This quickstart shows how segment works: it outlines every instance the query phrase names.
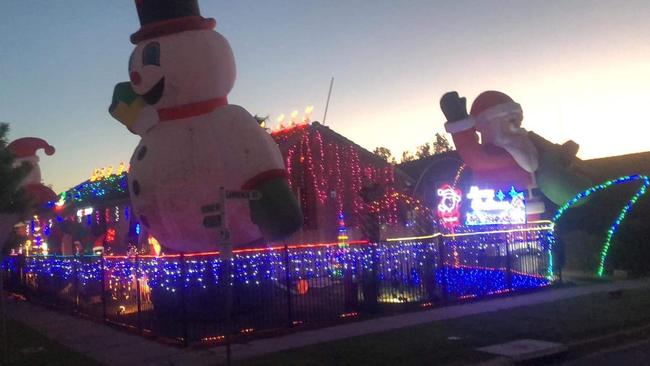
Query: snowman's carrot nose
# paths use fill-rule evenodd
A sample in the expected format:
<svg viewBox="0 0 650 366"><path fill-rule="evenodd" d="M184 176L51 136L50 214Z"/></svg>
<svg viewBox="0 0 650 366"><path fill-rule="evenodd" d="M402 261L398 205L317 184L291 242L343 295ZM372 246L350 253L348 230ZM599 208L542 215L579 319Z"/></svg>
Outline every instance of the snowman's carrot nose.
<svg viewBox="0 0 650 366"><path fill-rule="evenodd" d="M131 72L130 75L130 79L133 85L139 85L141 82L141 77L139 73L137 72Z"/></svg>

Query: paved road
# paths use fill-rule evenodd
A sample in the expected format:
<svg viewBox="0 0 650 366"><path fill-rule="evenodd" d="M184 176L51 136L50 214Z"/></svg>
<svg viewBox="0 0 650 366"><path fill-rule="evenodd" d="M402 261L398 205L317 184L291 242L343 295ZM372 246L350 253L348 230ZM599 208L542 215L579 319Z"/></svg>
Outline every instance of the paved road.
<svg viewBox="0 0 650 366"><path fill-rule="evenodd" d="M50 310L26 302L10 301L7 305L7 315L28 325L50 338L55 340L106 365L169 365L169 361L173 361L175 365L212 365L225 359L225 347L198 349L183 349L168 347L142 337L125 333L104 325ZM537 304L546 303L596 293L625 289L650 288L650 280L642 279L584 286L555 289L520 295L433 309L425 311L401 314L345 324L331 327L304 331L273 338L254 340L245 344L237 344L233 346L233 358L237 360L250 358L303 346L406 327L443 320ZM638 365L650 365L650 363L641 363ZM622 362L618 366L628 365Z"/></svg>
<svg viewBox="0 0 650 366"><path fill-rule="evenodd" d="M562 366L646 366L650 365L650 339L627 344L606 350L601 351L581 359L571 362L563 364Z"/></svg>

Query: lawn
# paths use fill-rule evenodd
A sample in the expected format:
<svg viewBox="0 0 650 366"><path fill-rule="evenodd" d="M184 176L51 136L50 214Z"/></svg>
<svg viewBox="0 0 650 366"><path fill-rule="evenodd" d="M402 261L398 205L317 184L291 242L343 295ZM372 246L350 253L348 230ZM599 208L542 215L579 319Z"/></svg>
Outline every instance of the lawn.
<svg viewBox="0 0 650 366"><path fill-rule="evenodd" d="M76 353L68 348L44 336L33 329L8 317L7 322L8 345L9 353L8 351L7 365L14 366L76 366L91 366L100 365L99 363L83 355ZM0 358L0 364L4 364L1 356Z"/></svg>
<svg viewBox="0 0 650 366"><path fill-rule="evenodd" d="M568 343L640 325L650 324L650 289L625 291L613 296L606 293L588 295L572 299L455 319L310 346L245 361L240 365L377 365L458 365L485 360L492 357L473 350L477 347L523 338L531 338Z"/></svg>

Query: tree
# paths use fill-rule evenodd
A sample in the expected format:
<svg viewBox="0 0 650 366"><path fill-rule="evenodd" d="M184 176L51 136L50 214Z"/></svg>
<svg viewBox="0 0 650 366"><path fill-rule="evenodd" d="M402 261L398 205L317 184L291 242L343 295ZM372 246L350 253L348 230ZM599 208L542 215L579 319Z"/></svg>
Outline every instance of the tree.
<svg viewBox="0 0 650 366"><path fill-rule="evenodd" d="M13 231L13 227L27 212L29 208L29 202L25 194L24 190L20 189L20 184L27 175L31 167L25 164L15 167L13 154L7 148L8 145L7 136L9 129L9 125L5 123L0 123L0 263L4 261L4 247ZM3 364L5 363L8 352L5 316L2 271L0 271L0 337L2 341L2 347L1 351Z"/></svg>
<svg viewBox="0 0 650 366"><path fill-rule="evenodd" d="M431 146L429 143L425 143L417 148L416 155L418 159L424 158L432 155L431 152Z"/></svg>
<svg viewBox="0 0 650 366"><path fill-rule="evenodd" d="M434 155L439 154L446 152L453 151L453 149L450 144L447 138L439 133L436 133L435 137L435 141L433 143L433 153Z"/></svg>
<svg viewBox="0 0 650 366"><path fill-rule="evenodd" d="M407 162L415 160L415 156L409 151L407 150L402 153L401 163Z"/></svg>
<svg viewBox="0 0 650 366"><path fill-rule="evenodd" d="M24 191L20 188L20 184L27 175L30 169L26 163L19 166L14 166L14 158L11 152L7 148L8 143L7 136L9 129L9 125L5 123L0 123L0 251L4 249L4 246L9 236L13 230L13 226L26 214L29 208L29 201Z"/></svg>
<svg viewBox="0 0 650 366"><path fill-rule="evenodd" d="M381 158L387 162L391 164L395 164L397 163L395 157L393 157L391 152L388 148L384 147L376 147L373 151L373 153Z"/></svg>

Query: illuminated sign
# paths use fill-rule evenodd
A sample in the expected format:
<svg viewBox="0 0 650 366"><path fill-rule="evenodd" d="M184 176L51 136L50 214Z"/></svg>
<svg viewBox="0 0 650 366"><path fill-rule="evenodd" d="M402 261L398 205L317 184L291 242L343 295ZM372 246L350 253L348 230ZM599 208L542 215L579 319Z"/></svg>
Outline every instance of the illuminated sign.
<svg viewBox="0 0 650 366"><path fill-rule="evenodd" d="M446 184L437 190L437 194L440 198L437 208L437 213L440 220L439 221L442 226L450 230L460 225L460 203L462 199L462 193L459 189Z"/></svg>
<svg viewBox="0 0 650 366"><path fill-rule="evenodd" d="M476 186L472 186L467 197L471 202L471 210L467 212L465 221L466 225L491 225L514 224L526 224L526 215L525 200L523 192L517 192L513 186L507 194L500 190L495 193L495 189L480 189Z"/></svg>

